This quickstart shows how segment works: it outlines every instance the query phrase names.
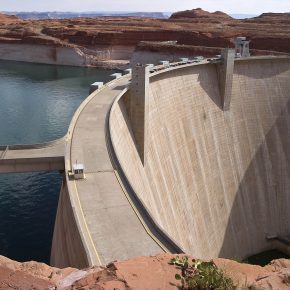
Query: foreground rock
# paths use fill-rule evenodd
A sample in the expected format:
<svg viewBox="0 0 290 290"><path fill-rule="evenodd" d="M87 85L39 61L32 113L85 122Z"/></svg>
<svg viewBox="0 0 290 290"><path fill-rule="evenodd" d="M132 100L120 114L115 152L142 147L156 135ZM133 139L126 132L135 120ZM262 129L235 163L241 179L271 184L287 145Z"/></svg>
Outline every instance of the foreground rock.
<svg viewBox="0 0 290 290"><path fill-rule="evenodd" d="M0 257L0 289L13 289L24 290L35 289L64 290L73 289L122 290L177 290L180 285L179 281L175 280L175 274L180 272L175 266L167 264L174 255L166 254L162 254L154 257L139 257L125 261L116 261L110 264L106 267L93 267L88 269L80 270L72 268L58 269L42 263L30 262L20 263L1 256ZM234 261L223 259L214 259L215 264L231 277L240 288L251 287L262 290L268 289L279 290L290 289L290 260L282 259L272 261L269 265L263 267L239 263Z"/></svg>

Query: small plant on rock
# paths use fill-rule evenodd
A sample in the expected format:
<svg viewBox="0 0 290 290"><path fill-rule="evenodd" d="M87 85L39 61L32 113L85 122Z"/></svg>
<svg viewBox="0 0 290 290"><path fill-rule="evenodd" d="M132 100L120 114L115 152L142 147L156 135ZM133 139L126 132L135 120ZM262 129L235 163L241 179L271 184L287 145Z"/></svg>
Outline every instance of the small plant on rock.
<svg viewBox="0 0 290 290"><path fill-rule="evenodd" d="M171 260L170 264L177 266L181 270L181 274L176 274L175 277L176 279L181 281L182 289L195 290L231 290L236 289L236 287L231 279L225 276L221 270L211 261L209 262L205 262L198 260L192 259L190 262L188 256L181 257L177 256Z"/></svg>

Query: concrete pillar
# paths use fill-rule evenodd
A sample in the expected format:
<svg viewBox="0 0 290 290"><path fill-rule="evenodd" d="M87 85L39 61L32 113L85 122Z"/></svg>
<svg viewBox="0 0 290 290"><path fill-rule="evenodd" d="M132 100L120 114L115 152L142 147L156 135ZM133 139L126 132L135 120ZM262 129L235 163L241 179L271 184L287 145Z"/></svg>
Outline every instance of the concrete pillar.
<svg viewBox="0 0 290 290"><path fill-rule="evenodd" d="M186 58L179 58L180 62L185 64L189 62L187 61L190 59Z"/></svg>
<svg viewBox="0 0 290 290"><path fill-rule="evenodd" d="M136 64L132 70L132 80L130 88L130 96L131 94L130 103L130 116L132 127L133 133L135 138L136 146L141 160L144 166L145 165L147 148L148 138L148 118L149 104L148 100L149 92L149 73L150 67L146 65L142 64Z"/></svg>
<svg viewBox="0 0 290 290"><path fill-rule="evenodd" d="M90 85L90 94L96 90L101 89L99 88L103 87L103 82L94 82L94 83Z"/></svg>
<svg viewBox="0 0 290 290"><path fill-rule="evenodd" d="M169 61L165 60L167 61L159 61L159 63L165 67L169 67L170 64Z"/></svg>
<svg viewBox="0 0 290 290"><path fill-rule="evenodd" d="M238 57L242 57L242 58L246 57L250 57L249 45L250 41L248 41L247 42L246 37L237 37L235 40L235 48L236 56Z"/></svg>
<svg viewBox="0 0 290 290"><path fill-rule="evenodd" d="M114 73L109 76L113 78L113 79L117 79L121 77L122 75L122 73Z"/></svg>
<svg viewBox="0 0 290 290"><path fill-rule="evenodd" d="M232 90L232 86L234 67L235 51L236 50L227 48L222 50L221 55L221 59L222 63L220 65L218 72L219 81L220 95L221 93L222 108L224 111L229 110L230 106Z"/></svg>
<svg viewBox="0 0 290 290"><path fill-rule="evenodd" d="M132 72L132 69L130 68L126 69L123 71L123 73L124 75L129 74L133 73Z"/></svg>

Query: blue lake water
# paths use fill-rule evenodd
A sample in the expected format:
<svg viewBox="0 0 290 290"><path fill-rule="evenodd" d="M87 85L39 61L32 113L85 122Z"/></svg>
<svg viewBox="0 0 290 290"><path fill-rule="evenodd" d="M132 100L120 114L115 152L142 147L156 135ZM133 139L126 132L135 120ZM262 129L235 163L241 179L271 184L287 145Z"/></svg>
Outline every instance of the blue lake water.
<svg viewBox="0 0 290 290"><path fill-rule="evenodd" d="M25 144L46 142L63 136L66 132L74 111L88 94L90 84L96 81L109 81L112 71L93 68L81 68L33 64L5 61L0 61L0 144ZM57 172L41 172L37 173L5 174L0 174L0 254L19 261L34 260L49 263L50 250L58 199L61 183L61 175Z"/></svg>

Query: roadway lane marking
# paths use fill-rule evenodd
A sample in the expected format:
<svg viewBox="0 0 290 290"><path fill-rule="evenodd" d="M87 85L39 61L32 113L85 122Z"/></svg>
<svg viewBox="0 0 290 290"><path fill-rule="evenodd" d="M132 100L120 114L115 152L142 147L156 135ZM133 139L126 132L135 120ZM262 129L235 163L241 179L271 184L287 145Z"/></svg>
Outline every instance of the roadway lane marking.
<svg viewBox="0 0 290 290"><path fill-rule="evenodd" d="M79 195L77 187L75 180L72 182L74 182L76 193L77 198L80 209L81 214L84 221L85 227L87 231L90 241L92 244L93 249L98 261L100 266L102 266L103 265L101 261L100 257L96 249L94 242L92 238L87 224L86 221L83 210L80 199L79 200Z"/></svg>

